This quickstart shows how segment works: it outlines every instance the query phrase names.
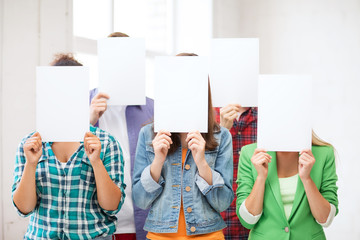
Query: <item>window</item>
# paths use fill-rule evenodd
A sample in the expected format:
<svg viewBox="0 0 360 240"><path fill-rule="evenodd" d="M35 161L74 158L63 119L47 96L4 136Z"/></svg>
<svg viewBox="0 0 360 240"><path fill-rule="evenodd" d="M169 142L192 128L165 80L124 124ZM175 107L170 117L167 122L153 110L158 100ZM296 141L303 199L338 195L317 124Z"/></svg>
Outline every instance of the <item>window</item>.
<svg viewBox="0 0 360 240"><path fill-rule="evenodd" d="M90 85L91 88L97 87L98 72L97 71L97 39L104 38L112 32L119 31L127 34L132 37L141 38L145 38L146 42L146 79L147 85L146 89L147 96L153 97L153 76L154 60L155 56L168 55L174 55L180 52L194 52L201 55L207 55L209 51L209 41L212 36L212 0L104 0L73 0L73 15L74 25L73 29L74 39L74 51L78 59L86 66L90 67L91 80Z"/></svg>

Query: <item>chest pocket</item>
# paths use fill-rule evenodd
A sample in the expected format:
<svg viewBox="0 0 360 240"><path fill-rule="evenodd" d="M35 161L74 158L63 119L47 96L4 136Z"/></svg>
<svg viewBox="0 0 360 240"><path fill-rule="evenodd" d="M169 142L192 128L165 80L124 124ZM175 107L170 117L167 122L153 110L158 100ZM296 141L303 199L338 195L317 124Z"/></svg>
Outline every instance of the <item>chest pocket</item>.
<svg viewBox="0 0 360 240"><path fill-rule="evenodd" d="M81 160L80 182L83 186L86 193L87 191L87 194L93 194L96 188L95 177L93 169L89 160L84 156Z"/></svg>
<svg viewBox="0 0 360 240"><path fill-rule="evenodd" d="M42 158L40 158L36 168L36 173L35 175L37 192L40 196L43 192L45 187L50 183L48 174L49 172L49 168L47 158L43 156L40 157Z"/></svg>
<svg viewBox="0 0 360 240"><path fill-rule="evenodd" d="M152 146L152 142L147 142L146 145L146 156L147 158L151 163L154 159L155 155L154 150Z"/></svg>
<svg viewBox="0 0 360 240"><path fill-rule="evenodd" d="M209 151L205 151L205 159L210 167L213 169L214 169L216 160L218 153L218 147L216 147L216 149Z"/></svg>

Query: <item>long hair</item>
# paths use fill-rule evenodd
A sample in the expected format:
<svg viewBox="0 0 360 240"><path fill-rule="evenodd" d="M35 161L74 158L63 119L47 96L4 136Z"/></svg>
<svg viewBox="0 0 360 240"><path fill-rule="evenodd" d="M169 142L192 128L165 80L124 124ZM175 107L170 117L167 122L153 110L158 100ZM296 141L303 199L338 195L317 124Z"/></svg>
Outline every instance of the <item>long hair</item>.
<svg viewBox="0 0 360 240"><path fill-rule="evenodd" d="M317 146L329 146L334 147L331 144L321 139L314 131L313 129L312 132L312 145Z"/></svg>
<svg viewBox="0 0 360 240"><path fill-rule="evenodd" d="M220 126L218 124L215 120L215 113L213 109L212 102L210 83L209 78L208 80L208 129L207 133L201 133L202 137L203 137L206 143L205 146L205 150L214 150L218 145L218 143L215 138L213 133L220 130ZM181 145L181 141L180 134L178 133L171 133L171 137L173 144L170 145L170 150L169 148L168 153L169 155L175 152ZM193 53L182 53L175 55L178 56L199 56ZM156 134L154 131L154 138Z"/></svg>

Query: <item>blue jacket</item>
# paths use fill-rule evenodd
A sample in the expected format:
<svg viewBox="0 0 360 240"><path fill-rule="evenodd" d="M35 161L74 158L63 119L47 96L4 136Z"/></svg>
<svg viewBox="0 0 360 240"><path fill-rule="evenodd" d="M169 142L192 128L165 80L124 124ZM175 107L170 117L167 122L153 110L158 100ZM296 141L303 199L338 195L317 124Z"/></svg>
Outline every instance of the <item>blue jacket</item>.
<svg viewBox="0 0 360 240"><path fill-rule="evenodd" d="M154 151L151 145L153 138L153 128L151 123L141 129L136 152L133 179L133 185L132 194L134 203L139 207L143 209L150 208L149 214L146 220L144 230L159 233L177 233L179 213L182 200L184 209L192 208L192 212L184 211L186 222L186 230L188 235L204 234L217 231L227 227L220 214L220 213L228 208L233 200L234 194L232 189L233 167L232 139L228 130L224 128L214 134L219 144L214 151L205 151L205 158L212 170L212 176L213 182L211 186L200 176L190 150L188 150L183 169L182 164L182 152L180 147L172 154L167 156L163 166L159 182L155 182L150 174L150 166L154 158Z"/></svg>

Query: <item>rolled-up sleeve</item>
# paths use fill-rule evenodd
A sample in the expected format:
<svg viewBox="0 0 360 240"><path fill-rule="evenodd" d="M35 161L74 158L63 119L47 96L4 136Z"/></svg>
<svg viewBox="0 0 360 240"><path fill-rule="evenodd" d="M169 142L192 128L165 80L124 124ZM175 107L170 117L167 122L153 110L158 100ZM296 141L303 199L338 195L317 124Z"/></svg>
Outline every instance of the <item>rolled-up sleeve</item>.
<svg viewBox="0 0 360 240"><path fill-rule="evenodd" d="M327 147L327 156L326 161L324 165L322 180L321 186L319 190L323 197L331 204L336 208L336 212L335 215L339 214L338 213L338 197L337 192L338 188L336 184L336 183L338 179L336 172L336 168L334 150L332 147Z"/></svg>
<svg viewBox="0 0 360 240"><path fill-rule="evenodd" d="M159 182L155 182L151 176L150 171L150 167L153 159L149 159L146 154L145 131L149 129L147 125L141 129L136 150L134 169L133 177L132 194L133 201L135 205L142 209L148 209L157 197L162 193L165 182L164 178L161 175Z"/></svg>
<svg viewBox="0 0 360 240"><path fill-rule="evenodd" d="M14 179L12 187L12 200L13 200L13 196L21 180L25 166L26 160L24 153L23 146L28 138L32 136L33 132L26 137L22 140L17 149L16 153L14 171ZM13 205L14 205L16 209L18 214L22 217L26 217L32 214L36 208L39 204L39 197L37 193L37 204L35 208L30 212L26 214L23 213L19 210L14 201L13 201Z"/></svg>
<svg viewBox="0 0 360 240"><path fill-rule="evenodd" d="M250 219L242 217L245 215L240 214L240 208L243 203L250 194L252 190L255 181L252 174L252 170L251 155L252 155L251 148L245 145L242 149L240 156L238 167L237 183L238 187L236 193L237 197L236 204L236 212L241 223L244 227L248 229L252 229L255 225L257 221L246 221Z"/></svg>
<svg viewBox="0 0 360 240"><path fill-rule="evenodd" d="M112 211L107 211L109 210L102 209L106 214L110 215L114 215L119 212L124 202L126 196L125 191L126 186L124 182L124 162L123 158L122 151L119 144L114 138L110 138L109 143L106 148L105 156L103 161L105 168L109 175L112 181L118 186L121 191L121 198L117 209Z"/></svg>
<svg viewBox="0 0 360 240"><path fill-rule="evenodd" d="M209 203L217 212L221 212L227 209L230 205L234 198L234 193L232 189L233 175L233 161L232 140L230 132L226 129L222 128L220 139L219 149L217 157L215 163L214 169L212 169L212 185L210 185L197 173L195 177L196 184Z"/></svg>

